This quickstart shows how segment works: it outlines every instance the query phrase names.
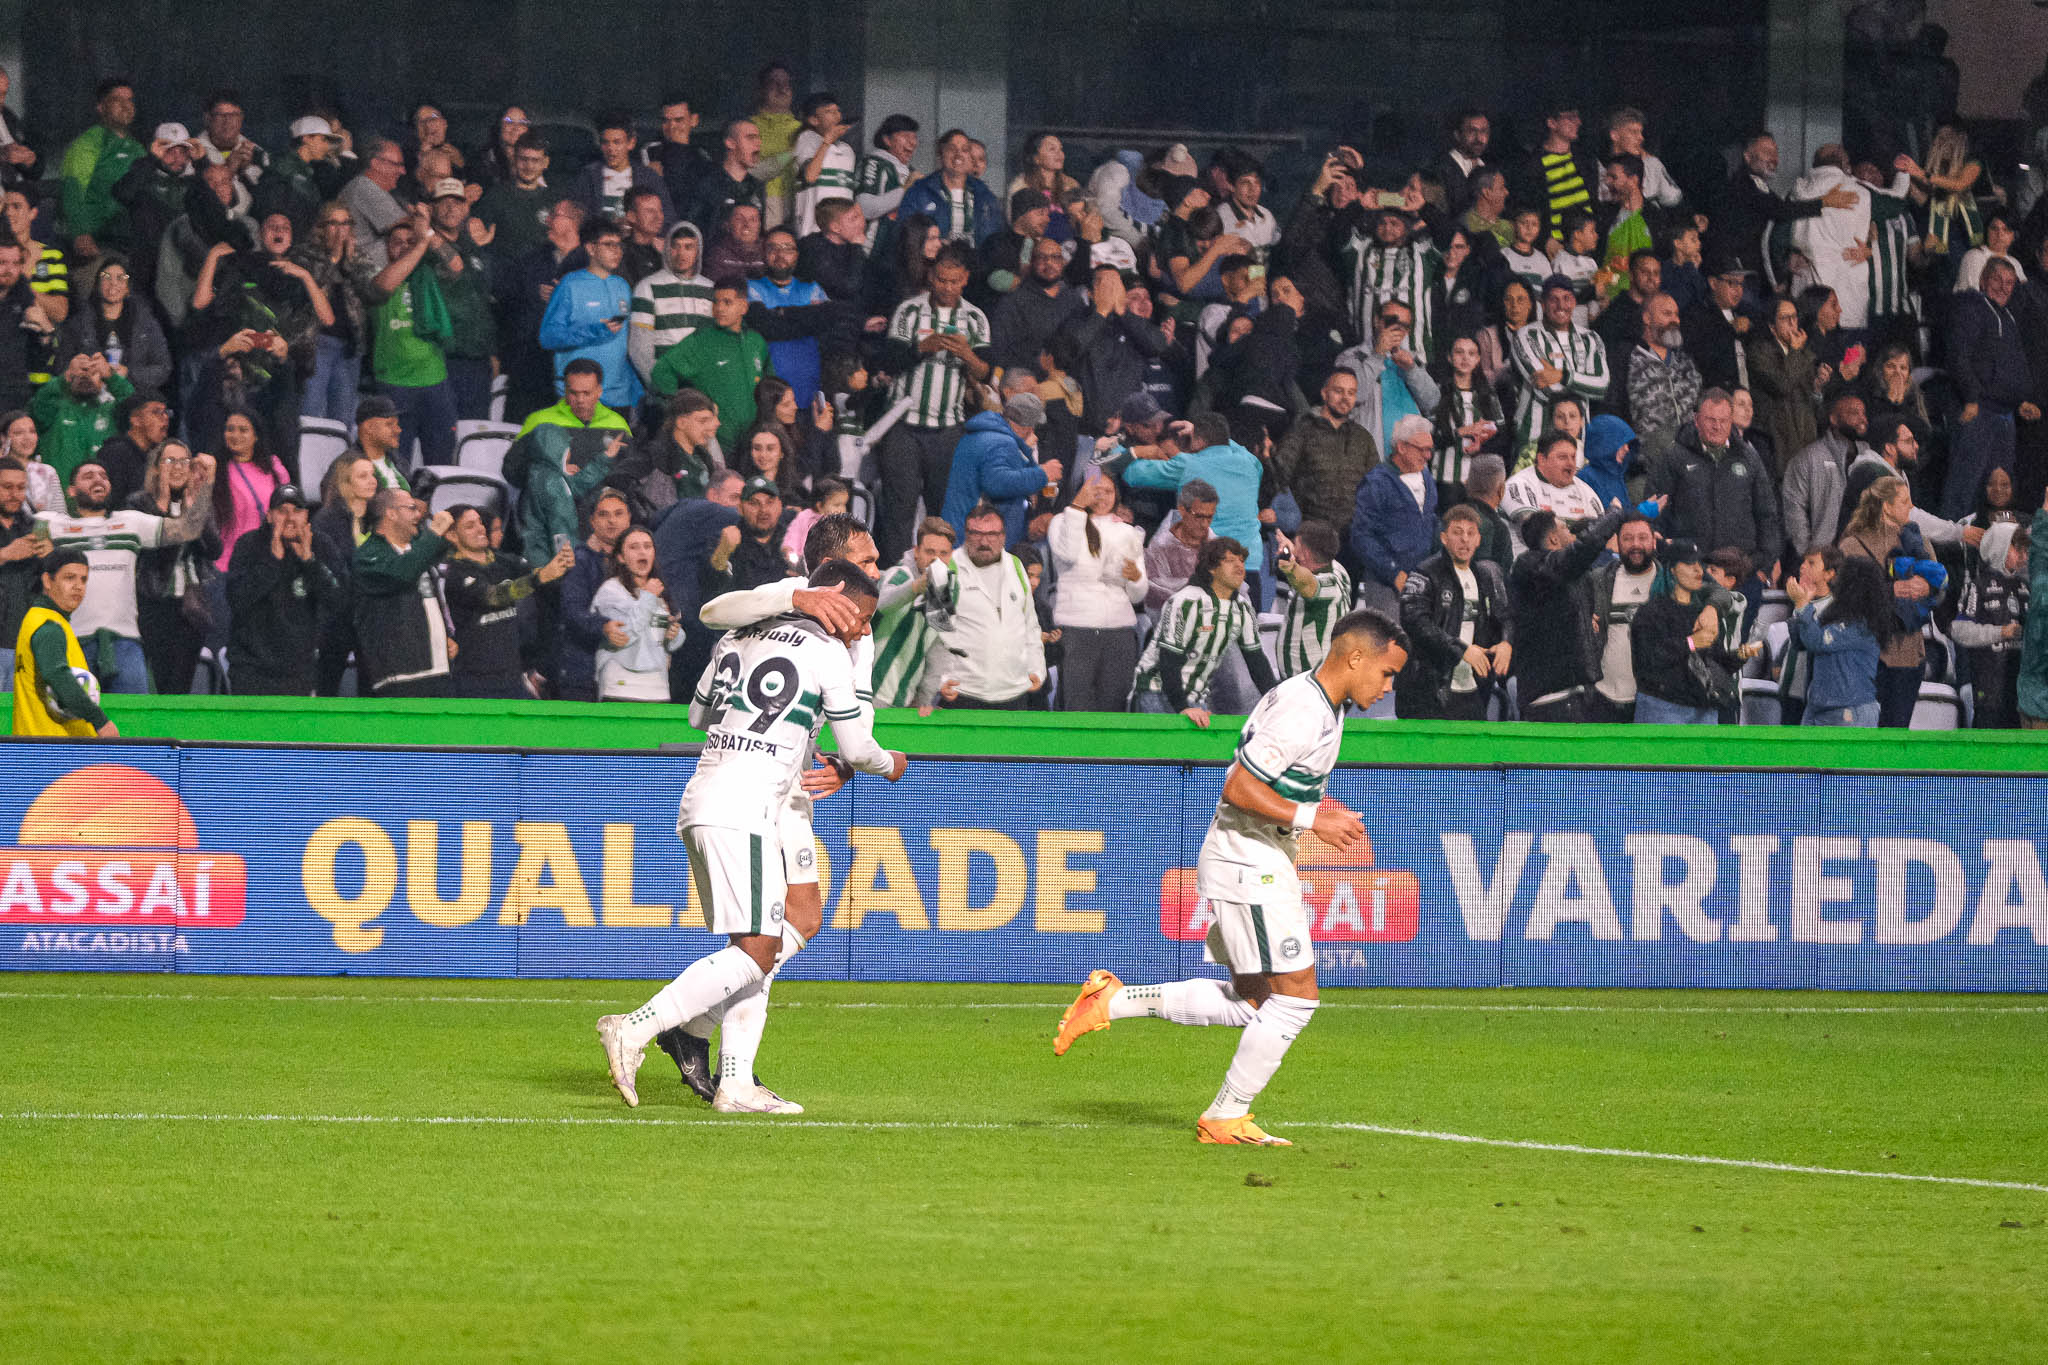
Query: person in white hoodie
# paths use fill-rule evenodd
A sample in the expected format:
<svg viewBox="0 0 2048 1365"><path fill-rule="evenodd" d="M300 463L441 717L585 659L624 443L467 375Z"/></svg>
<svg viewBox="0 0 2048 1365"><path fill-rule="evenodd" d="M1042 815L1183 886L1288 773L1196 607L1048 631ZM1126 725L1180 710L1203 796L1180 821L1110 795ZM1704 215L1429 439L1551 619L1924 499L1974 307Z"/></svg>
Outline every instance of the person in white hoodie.
<svg viewBox="0 0 2048 1365"><path fill-rule="evenodd" d="M1797 182L1793 194L1796 200L1820 199L1839 188L1857 196L1854 206L1846 208L1825 207L1819 215L1798 220L1792 228L1793 246L1806 258L1815 281L1834 290L1842 313L1841 327L1848 332L1860 332L1869 325L1871 236L1871 189L1854 177L1848 156L1839 143L1820 146L1814 154L1813 168Z"/></svg>
<svg viewBox="0 0 2048 1365"><path fill-rule="evenodd" d="M938 635L938 647L932 648L918 696L920 711L927 715L937 698L958 709L1024 710L1026 695L1041 688L1047 675L1043 645L1032 591L1020 560L1005 551L1003 513L984 500L965 519L965 544L950 556L931 565L926 600L927 620Z"/></svg>
<svg viewBox="0 0 2048 1365"><path fill-rule="evenodd" d="M682 626L668 611L663 584L654 576L656 557L652 534L643 527L633 527L624 534L612 555L612 574L592 596L591 611L622 630L626 641L617 645L610 629L596 653L597 692L600 700L670 702L668 655L682 645Z"/></svg>
<svg viewBox="0 0 2048 1365"><path fill-rule="evenodd" d="M1067 711L1125 712L1137 661L1136 609L1151 587L1144 566L1143 532L1113 516L1117 498L1115 482L1098 472L1091 473L1069 506L1052 518L1047 537L1057 583L1053 622L1061 633L1060 707Z"/></svg>

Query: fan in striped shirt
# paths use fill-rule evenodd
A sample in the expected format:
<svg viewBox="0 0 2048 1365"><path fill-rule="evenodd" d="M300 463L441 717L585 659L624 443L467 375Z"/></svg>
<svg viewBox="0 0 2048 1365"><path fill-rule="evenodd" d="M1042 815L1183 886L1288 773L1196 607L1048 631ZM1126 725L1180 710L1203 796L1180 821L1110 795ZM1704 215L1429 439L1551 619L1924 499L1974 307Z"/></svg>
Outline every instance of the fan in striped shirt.
<svg viewBox="0 0 2048 1365"><path fill-rule="evenodd" d="M1284 618L1279 643L1279 676L1285 678L1316 670L1328 652L1333 625L1349 609L1353 594L1349 573L1337 559L1340 547L1336 531L1324 522L1304 521L1290 543L1283 539L1276 566L1293 595Z"/></svg>
<svg viewBox="0 0 2048 1365"><path fill-rule="evenodd" d="M927 429L943 429L961 424L980 405L972 390L989 371L987 356L975 357L974 352L986 352L991 345L991 330L985 313L959 296L970 270L961 254L942 254L932 267L930 289L905 299L896 309L887 332L890 341L899 345L901 358L915 357L914 363L902 369L891 396L895 400L911 399L912 405L902 420L905 426Z"/></svg>
<svg viewBox="0 0 2048 1365"><path fill-rule="evenodd" d="M1570 393L1592 404L1605 398L1611 383L1605 342L1594 332L1572 322L1577 299L1569 281L1554 275L1545 285L1542 296L1543 318L1516 332L1509 351L1522 390L1516 414L1514 446L1518 450L1534 442L1547 425L1551 404Z"/></svg>
<svg viewBox="0 0 2048 1365"><path fill-rule="evenodd" d="M1261 646L1255 605L1240 590L1245 580L1245 548L1230 537L1216 537L1203 546L1188 585L1172 595L1163 607L1160 622L1140 658L1134 684L1137 711L1159 714L1180 713L1202 728L1209 726L1208 692L1227 651L1234 646L1243 656L1256 688L1261 697L1277 683L1273 669Z"/></svg>
<svg viewBox="0 0 2048 1365"><path fill-rule="evenodd" d="M855 201L869 222L868 245L872 251L878 244L885 219L893 220L911 178L909 162L918 145L920 128L917 121L903 114L893 114L884 119L873 135L874 154L863 156L859 164L855 188Z"/></svg>
<svg viewBox="0 0 2048 1365"><path fill-rule="evenodd" d="M1390 211L1379 214L1370 241L1355 232L1340 253L1350 276L1350 296L1354 324L1360 336L1370 338L1377 334L1376 312L1381 303L1390 300L1406 305L1414 319L1409 346L1419 355L1431 355L1431 288L1443 275L1443 255L1425 240L1413 240L1411 223L1405 214Z"/></svg>
<svg viewBox="0 0 2048 1365"><path fill-rule="evenodd" d="M651 381L654 367L670 349L711 318L712 281L699 272L702 244L700 231L688 221L679 221L668 233L664 268L642 279L633 291L628 339L628 357L644 383Z"/></svg>
<svg viewBox="0 0 2048 1365"><path fill-rule="evenodd" d="M917 687L937 636L926 617L923 601L931 563L950 556L954 547L954 531L943 518L929 517L920 525L917 545L905 559L880 577L880 598L872 625L874 648L873 673L873 700L876 707L906 707L914 704Z"/></svg>
<svg viewBox="0 0 2048 1365"><path fill-rule="evenodd" d="M837 97L824 91L810 95L803 103L804 131L797 137L793 151L799 187L795 196L796 232L800 238L820 229L815 212L820 203L833 199L852 199L856 190L857 152L843 140L851 126L843 121Z"/></svg>

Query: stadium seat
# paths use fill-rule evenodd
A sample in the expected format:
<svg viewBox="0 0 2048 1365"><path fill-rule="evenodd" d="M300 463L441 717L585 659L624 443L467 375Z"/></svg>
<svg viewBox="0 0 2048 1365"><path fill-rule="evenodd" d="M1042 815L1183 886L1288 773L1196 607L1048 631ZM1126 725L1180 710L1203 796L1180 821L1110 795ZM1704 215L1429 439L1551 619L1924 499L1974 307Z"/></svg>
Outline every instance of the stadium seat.
<svg viewBox="0 0 2048 1365"><path fill-rule="evenodd" d="M848 511L872 531L875 521L875 501L873 495L866 486L856 481L849 480L849 494Z"/></svg>
<svg viewBox="0 0 2048 1365"><path fill-rule="evenodd" d="M456 423L456 466L490 474L493 478L502 478L504 460L517 434L517 427L504 423L468 420Z"/></svg>
<svg viewBox="0 0 2048 1365"><path fill-rule="evenodd" d="M509 519L512 505L511 489L501 478L478 470L455 466L422 466L412 473L414 492L423 494L432 510L437 512L461 504L471 504Z"/></svg>
<svg viewBox="0 0 2048 1365"><path fill-rule="evenodd" d="M489 393L489 421L502 424L509 388L508 376L501 372L492 378Z"/></svg>
<svg viewBox="0 0 2048 1365"><path fill-rule="evenodd" d="M1285 615L1276 611L1260 614L1258 620L1259 634L1263 651L1274 668L1277 677L1280 670L1279 645L1280 637L1285 620Z"/></svg>
<svg viewBox="0 0 2048 1365"><path fill-rule="evenodd" d="M298 469L299 485L315 500L321 499L321 485L328 470L352 443L348 429L342 422L326 418L302 417Z"/></svg>
<svg viewBox="0 0 2048 1365"><path fill-rule="evenodd" d="M1744 677L1740 681L1741 696L1740 711L1740 723L1744 725L1778 725L1782 723L1781 701L1777 683L1772 679Z"/></svg>
<svg viewBox="0 0 2048 1365"><path fill-rule="evenodd" d="M1923 682L1909 727L1918 730L1953 730L1961 728L1962 704L1956 689L1946 684L1934 682Z"/></svg>
<svg viewBox="0 0 2048 1365"><path fill-rule="evenodd" d="M1789 597L1783 591L1776 589L1766 589L1758 606L1754 620L1754 629L1766 630L1774 624L1789 621L1793 613Z"/></svg>

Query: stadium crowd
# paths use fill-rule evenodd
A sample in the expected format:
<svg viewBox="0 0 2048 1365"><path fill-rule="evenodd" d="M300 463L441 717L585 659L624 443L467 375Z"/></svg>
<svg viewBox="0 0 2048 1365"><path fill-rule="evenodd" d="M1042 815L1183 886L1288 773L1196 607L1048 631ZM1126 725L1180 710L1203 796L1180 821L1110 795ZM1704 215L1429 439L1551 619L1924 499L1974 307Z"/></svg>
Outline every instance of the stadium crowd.
<svg viewBox="0 0 2048 1365"><path fill-rule="evenodd" d="M877 705L1161 711L1204 724L1320 661L1330 624L1355 601L1396 613L1417 645L1394 695L1401 717L1732 723L1748 675L1789 722L1907 725L1927 681L1967 684L1978 726L2048 725L2048 600L2036 508L2048 483L2048 198L2009 193L1953 126L1933 131L1925 154L1825 145L1780 194L1778 147L1762 134L1733 149L1721 182L1677 185L1639 111L1552 107L1521 152L1476 108L1457 114L1427 166L1380 165L1341 145L1283 199L1238 147L1123 149L1084 167L1050 134L1025 139L1008 185L990 186L982 142L881 110L863 122L776 63L760 73L753 110L712 127L691 97L595 119L595 157L579 166L515 105L480 146L455 146L441 107L423 100L391 129L351 131L336 109L306 109L277 146L253 142L233 90L144 124L126 79L99 82L94 126L60 148L0 116L0 646L22 646L59 611L101 690L189 692L202 665L234 693L685 700L717 637L698 612L715 595L787 577L818 518L851 510L872 526L883 575L874 677ZM314 454L313 430L342 430L347 449ZM457 448L481 432L482 468Z"/></svg>

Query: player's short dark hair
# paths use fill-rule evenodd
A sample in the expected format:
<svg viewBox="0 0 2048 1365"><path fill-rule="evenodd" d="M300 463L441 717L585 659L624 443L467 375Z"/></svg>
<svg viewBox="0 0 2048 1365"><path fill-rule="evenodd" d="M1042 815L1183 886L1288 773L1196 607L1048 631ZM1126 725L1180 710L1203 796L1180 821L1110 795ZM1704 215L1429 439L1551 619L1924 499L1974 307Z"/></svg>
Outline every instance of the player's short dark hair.
<svg viewBox="0 0 2048 1365"><path fill-rule="evenodd" d="M518 138L513 145L514 152L531 151L548 152L548 146L545 136L537 131L529 130Z"/></svg>
<svg viewBox="0 0 2048 1365"><path fill-rule="evenodd" d="M579 230L579 239L582 244L587 246L607 236L623 237L624 231L618 221L606 215L598 214L586 219Z"/></svg>
<svg viewBox="0 0 2048 1365"><path fill-rule="evenodd" d="M817 91L807 96L800 105L801 117L806 121L815 116L818 111L827 105L840 105L837 95L829 91Z"/></svg>
<svg viewBox="0 0 2048 1365"><path fill-rule="evenodd" d="M1293 538L1295 545L1311 552L1319 559L1327 563L1334 562L1340 553L1341 545L1335 529L1325 522L1314 520L1306 520L1301 523Z"/></svg>
<svg viewBox="0 0 2048 1365"><path fill-rule="evenodd" d="M789 225L778 225L767 230L762 234L761 239L764 244L768 239L779 235L788 237L793 245L798 241L797 234Z"/></svg>
<svg viewBox="0 0 2048 1365"><path fill-rule="evenodd" d="M1519 531L1524 545L1531 551L1541 552L1545 550L1551 531L1560 521L1554 512L1544 508L1537 508L1526 515L1519 524Z"/></svg>
<svg viewBox="0 0 2048 1365"><path fill-rule="evenodd" d="M624 131L637 139L637 131L634 117L629 112L616 109L604 112L598 120L598 130L599 134L616 129Z"/></svg>
<svg viewBox="0 0 2048 1365"><path fill-rule="evenodd" d="M1640 268L1644 261L1655 261L1661 265L1661 259L1653 248L1643 247L1631 252L1628 258L1628 263L1631 273Z"/></svg>
<svg viewBox="0 0 2048 1365"><path fill-rule="evenodd" d="M40 576L52 576L66 566L75 564L89 567L89 560L83 551L74 547L64 547L54 549L42 557L39 563L38 571Z"/></svg>
<svg viewBox="0 0 2048 1365"><path fill-rule="evenodd" d="M26 474L27 470L26 464L18 458L9 455L0 457L0 472L21 472Z"/></svg>
<svg viewBox="0 0 2048 1365"><path fill-rule="evenodd" d="M125 75L112 75L101 80L94 86L94 102L98 103L116 90L126 88L133 92L134 88L134 81Z"/></svg>
<svg viewBox="0 0 2048 1365"><path fill-rule="evenodd" d="M1576 452L1578 440L1569 434L1561 431L1552 431L1544 436L1540 443L1540 453L1548 455L1557 444L1562 443L1572 446Z"/></svg>
<svg viewBox="0 0 2048 1365"><path fill-rule="evenodd" d="M1335 650L1338 641L1348 636L1363 636L1371 642L1376 652L1383 652L1390 647L1398 647L1407 652L1410 647L1408 636L1390 617L1373 608L1358 608L1339 618L1332 630L1330 638L1331 650Z"/></svg>
<svg viewBox="0 0 2048 1365"><path fill-rule="evenodd" d="M975 267L974 257L970 249L960 242L947 242L940 250L932 262L933 271L944 264L957 266L972 275Z"/></svg>
<svg viewBox="0 0 2048 1365"><path fill-rule="evenodd" d="M855 536L872 534L865 523L851 514L840 513L818 518L809 529L804 543L804 563L815 570L830 562L841 561L847 546Z"/></svg>
<svg viewBox="0 0 2048 1365"><path fill-rule="evenodd" d="M1618 167L1631 179L1639 182L1644 179L1645 169L1642 157L1632 153L1617 152L1609 154L1604 160L1603 165Z"/></svg>
<svg viewBox="0 0 2048 1365"><path fill-rule="evenodd" d="M630 212L640 201L647 199L654 199L658 201L661 197L658 191L645 187L636 187L628 190L623 200L623 205L626 211Z"/></svg>
<svg viewBox="0 0 2048 1365"><path fill-rule="evenodd" d="M667 414L670 423L683 416L701 412L717 410L715 401L702 391L683 386L668 401Z"/></svg>
<svg viewBox="0 0 2048 1365"><path fill-rule="evenodd" d="M589 357L580 357L568 362L564 367L563 375L565 380L570 377L585 375L594 376L601 381L604 376L604 370L601 363Z"/></svg>
<svg viewBox="0 0 2048 1365"><path fill-rule="evenodd" d="M1195 444L1192 449L1199 450L1227 444L1232 438L1228 419L1220 413L1201 413L1189 419Z"/></svg>
<svg viewBox="0 0 2048 1365"><path fill-rule="evenodd" d="M1617 527L1617 533L1620 528L1639 523L1655 526L1650 517L1638 508L1632 507L1623 514Z"/></svg>
<svg viewBox="0 0 2048 1365"><path fill-rule="evenodd" d="M726 292L734 293L744 297L749 295L749 287L746 278L742 275L734 273L722 275L715 280L712 287L713 293Z"/></svg>
<svg viewBox="0 0 2048 1365"><path fill-rule="evenodd" d="M857 566L843 560L834 559L820 564L809 575L808 584L815 588L828 589L838 585L846 596L879 599L879 589L874 579Z"/></svg>

